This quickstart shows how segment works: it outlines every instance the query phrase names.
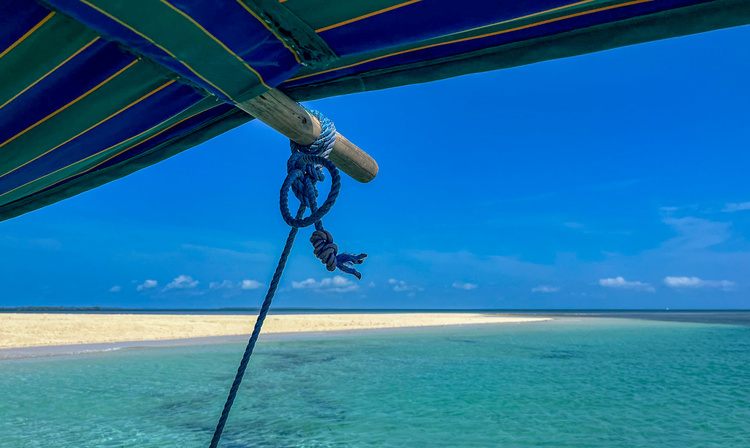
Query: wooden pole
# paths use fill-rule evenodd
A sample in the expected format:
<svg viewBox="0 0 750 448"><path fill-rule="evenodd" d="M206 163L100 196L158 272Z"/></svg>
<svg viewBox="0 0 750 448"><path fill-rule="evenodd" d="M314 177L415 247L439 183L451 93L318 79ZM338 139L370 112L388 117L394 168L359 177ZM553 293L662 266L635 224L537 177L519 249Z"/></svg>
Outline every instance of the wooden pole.
<svg viewBox="0 0 750 448"><path fill-rule="evenodd" d="M321 128L319 121L296 102L277 89L273 89L263 94L237 106L243 110L287 137L301 145L306 146L312 144L320 134ZM378 172L378 166L374 159L339 133L337 133L335 143L328 158L341 170L359 182L366 183L374 179Z"/></svg>

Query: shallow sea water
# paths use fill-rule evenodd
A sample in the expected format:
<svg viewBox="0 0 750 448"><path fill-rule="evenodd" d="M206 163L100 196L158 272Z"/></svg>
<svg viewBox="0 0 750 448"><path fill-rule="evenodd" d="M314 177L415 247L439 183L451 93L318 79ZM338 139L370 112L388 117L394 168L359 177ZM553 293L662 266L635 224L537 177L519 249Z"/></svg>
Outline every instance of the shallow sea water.
<svg viewBox="0 0 750 448"><path fill-rule="evenodd" d="M750 327L615 319L573 318L541 323L443 328L287 339L261 338L225 431L222 447L680 447L750 447ZM0 447L207 447L244 346L240 344L213 345L138 349L84 355L0 361Z"/></svg>

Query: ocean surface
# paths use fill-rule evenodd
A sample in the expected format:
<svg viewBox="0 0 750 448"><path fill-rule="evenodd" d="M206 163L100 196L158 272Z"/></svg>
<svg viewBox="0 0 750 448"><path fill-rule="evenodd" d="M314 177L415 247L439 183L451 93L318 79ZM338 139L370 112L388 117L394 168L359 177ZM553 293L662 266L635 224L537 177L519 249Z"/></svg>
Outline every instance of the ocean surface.
<svg viewBox="0 0 750 448"><path fill-rule="evenodd" d="M626 318L566 317L554 321L524 324L472 326L286 338L262 337L225 431L222 447L660 447L750 447L750 326L712 322L706 315L701 323ZM76 355L0 361L0 447L206 447L210 439L245 344L226 344L132 349Z"/></svg>

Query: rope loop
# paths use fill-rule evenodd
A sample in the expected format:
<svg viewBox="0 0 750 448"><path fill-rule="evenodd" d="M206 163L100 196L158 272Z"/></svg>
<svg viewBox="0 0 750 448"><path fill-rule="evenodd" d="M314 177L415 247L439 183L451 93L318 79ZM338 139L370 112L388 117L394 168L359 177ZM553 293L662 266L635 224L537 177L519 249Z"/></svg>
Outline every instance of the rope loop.
<svg viewBox="0 0 750 448"><path fill-rule="evenodd" d="M341 186L341 178L338 170L332 162L320 156L295 153L289 160L295 159L292 168L281 187L280 196L280 208L283 220L290 226L297 228L307 227L319 221L328 213L338 197ZM320 165L330 172L332 185L327 198L321 206L317 208L316 201L318 194L315 184L318 177L322 178L322 173L318 173ZM312 212L310 216L300 219L293 217L289 209L288 200L288 193L291 188L302 204L310 208ZM311 177L311 171L316 173Z"/></svg>

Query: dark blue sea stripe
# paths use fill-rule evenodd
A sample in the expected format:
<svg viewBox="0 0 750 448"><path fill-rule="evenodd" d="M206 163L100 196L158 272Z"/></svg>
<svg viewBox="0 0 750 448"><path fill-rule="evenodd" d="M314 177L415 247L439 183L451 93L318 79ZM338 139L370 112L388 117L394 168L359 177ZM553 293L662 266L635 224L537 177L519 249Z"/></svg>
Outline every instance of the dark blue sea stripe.
<svg viewBox="0 0 750 448"><path fill-rule="evenodd" d="M290 77L302 66L296 61L294 54L270 31L257 19L236 1L170 0L170 4L184 12L220 41L228 48L259 73L267 85L274 87Z"/></svg>
<svg viewBox="0 0 750 448"><path fill-rule="evenodd" d="M51 12L32 0L0 0L0 54L8 48L42 20Z"/></svg>
<svg viewBox="0 0 750 448"><path fill-rule="evenodd" d="M398 46L446 35L568 5L576 0L542 0L522 1L512 0L488 2L487 0L463 0L457 4L455 0L433 0L419 2L325 31L319 34L337 54L344 56Z"/></svg>
<svg viewBox="0 0 750 448"><path fill-rule="evenodd" d="M3 108L2 113L6 119L0 129L0 142L4 142L73 101L135 60L134 56L121 51L115 43L99 40L11 102Z"/></svg>
<svg viewBox="0 0 750 448"><path fill-rule="evenodd" d="M71 141L51 152L35 160L0 179L0 195L79 161L111 146L116 145L155 126L179 113L203 99L192 87L174 83Z"/></svg>
<svg viewBox="0 0 750 448"><path fill-rule="evenodd" d="M49 4L63 11L68 15L99 33L132 49L136 52L169 69L195 84L204 88L225 101L231 100L196 75L176 59L143 37L112 19L85 4L75 0L46 0Z"/></svg>
<svg viewBox="0 0 750 448"><path fill-rule="evenodd" d="M281 85L282 89L314 84L342 77L365 73L374 70L392 67L444 57L542 37L635 17L702 3L708 3L713 0L656 0L578 16L497 35L432 47L383 58L350 67L286 82Z"/></svg>

